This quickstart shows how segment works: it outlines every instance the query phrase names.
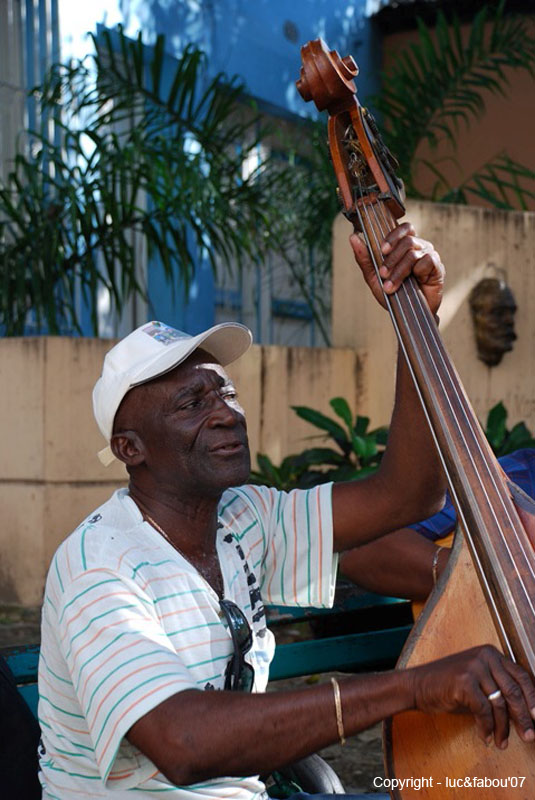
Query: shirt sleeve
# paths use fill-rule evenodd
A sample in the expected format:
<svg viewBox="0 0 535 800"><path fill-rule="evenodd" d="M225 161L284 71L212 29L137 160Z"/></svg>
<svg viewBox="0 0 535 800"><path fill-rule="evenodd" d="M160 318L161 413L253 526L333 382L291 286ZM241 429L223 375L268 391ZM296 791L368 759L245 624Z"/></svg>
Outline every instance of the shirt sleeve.
<svg viewBox="0 0 535 800"><path fill-rule="evenodd" d="M259 554L254 561L260 566L259 582L264 602L276 605L329 607L333 604L338 557L333 551L332 484L328 483L308 490L295 490L284 492L262 486L243 487L242 492L259 522L261 535L258 539Z"/></svg>
<svg viewBox="0 0 535 800"><path fill-rule="evenodd" d="M58 634L61 649L70 673L75 694L87 724L102 779L107 780L124 737L132 725L156 706L177 692L190 688L197 688L187 669L172 646L155 613L152 601L134 581L110 571L96 569L80 575L66 591L58 615Z"/></svg>

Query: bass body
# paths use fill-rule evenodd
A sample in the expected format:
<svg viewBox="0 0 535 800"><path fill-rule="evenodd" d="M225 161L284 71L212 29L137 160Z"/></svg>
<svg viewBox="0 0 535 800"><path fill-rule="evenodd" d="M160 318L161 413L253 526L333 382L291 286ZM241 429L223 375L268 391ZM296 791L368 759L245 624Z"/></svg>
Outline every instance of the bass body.
<svg viewBox="0 0 535 800"><path fill-rule="evenodd" d="M386 775L400 783L390 791L393 798L436 800L477 796L478 800L531 800L535 795L535 745L523 742L513 730L506 751L501 751L493 745L487 747L476 735L471 717L451 714L426 714L415 711L398 715L384 723L384 758ZM492 644L501 649L501 644L483 592L474 570L471 557L463 535L459 529L447 567L415 624L398 662L398 668L413 667L477 645ZM410 779L425 778L419 785Z"/></svg>

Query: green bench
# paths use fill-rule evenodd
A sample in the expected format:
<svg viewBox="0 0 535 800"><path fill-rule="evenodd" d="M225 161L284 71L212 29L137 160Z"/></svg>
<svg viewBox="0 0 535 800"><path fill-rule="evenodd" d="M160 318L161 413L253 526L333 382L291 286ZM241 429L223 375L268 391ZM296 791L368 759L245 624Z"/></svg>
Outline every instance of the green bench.
<svg viewBox="0 0 535 800"><path fill-rule="evenodd" d="M273 661L270 668L270 680L334 671L364 672L388 669L394 666L412 626L412 617L410 603L400 599L380 596L342 585L331 609L297 608L271 606L267 608L268 624L279 641L283 636L285 629L295 628L297 641L278 643ZM299 636L299 627L310 627L309 636Z"/></svg>

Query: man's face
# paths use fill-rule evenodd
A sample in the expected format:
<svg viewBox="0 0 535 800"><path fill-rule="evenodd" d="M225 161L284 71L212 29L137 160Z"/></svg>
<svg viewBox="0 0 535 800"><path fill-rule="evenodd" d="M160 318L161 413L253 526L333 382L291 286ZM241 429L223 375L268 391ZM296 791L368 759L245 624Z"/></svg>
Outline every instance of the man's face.
<svg viewBox="0 0 535 800"><path fill-rule="evenodd" d="M228 487L241 484L247 480L250 470L250 457L244 413L238 401L234 386L223 368L206 352L198 349L190 358L170 372L148 383L131 390L125 398L116 418L117 422L124 422L123 426L135 430L143 441L146 464L158 479L168 485L176 483L182 488L195 495L217 496Z"/></svg>

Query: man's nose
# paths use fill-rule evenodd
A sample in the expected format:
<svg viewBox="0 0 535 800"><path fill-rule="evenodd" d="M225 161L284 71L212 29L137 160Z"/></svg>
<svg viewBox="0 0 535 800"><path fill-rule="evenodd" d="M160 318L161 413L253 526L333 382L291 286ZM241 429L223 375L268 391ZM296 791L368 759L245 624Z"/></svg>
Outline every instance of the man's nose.
<svg viewBox="0 0 535 800"><path fill-rule="evenodd" d="M214 425L220 424L227 425L234 425L238 422L244 422L244 417L243 413L239 408L235 406L217 392L214 392L212 396L212 405L209 422Z"/></svg>

